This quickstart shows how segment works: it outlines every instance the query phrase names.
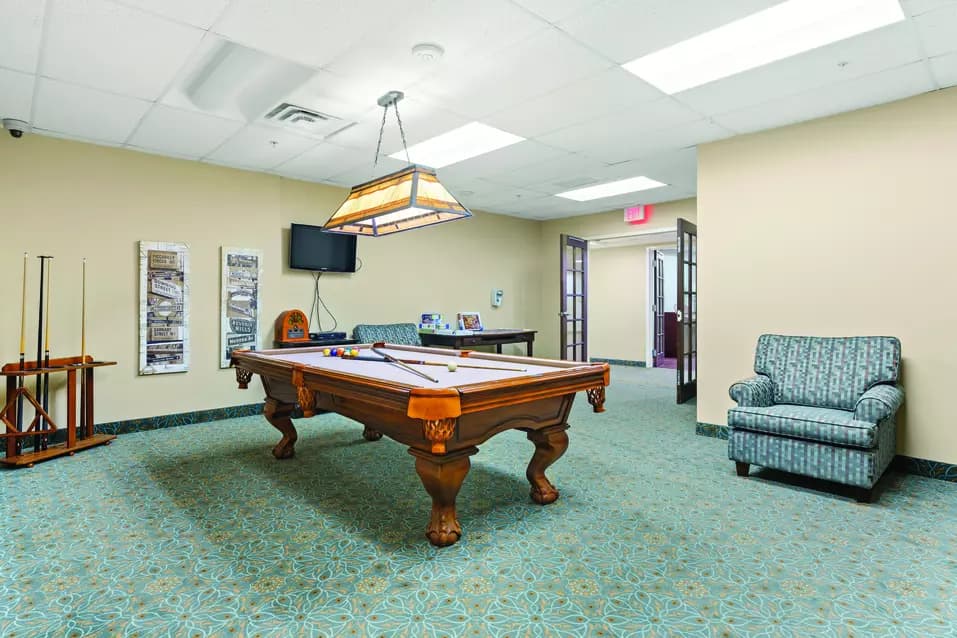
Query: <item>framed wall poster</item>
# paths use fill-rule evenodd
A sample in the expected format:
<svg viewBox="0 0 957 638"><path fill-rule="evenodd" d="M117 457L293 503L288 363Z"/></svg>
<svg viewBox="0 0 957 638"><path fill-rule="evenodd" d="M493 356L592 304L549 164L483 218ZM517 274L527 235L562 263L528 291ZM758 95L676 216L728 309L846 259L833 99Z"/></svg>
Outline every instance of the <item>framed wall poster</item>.
<svg viewBox="0 0 957 638"><path fill-rule="evenodd" d="M189 366L189 263L188 244L182 243L139 241L140 263L140 324L139 375L145 375L188 371Z"/></svg>
<svg viewBox="0 0 957 638"><path fill-rule="evenodd" d="M255 350L260 348L260 309L262 250L222 247L221 326L220 368L229 368L232 351L238 349L251 349Z"/></svg>

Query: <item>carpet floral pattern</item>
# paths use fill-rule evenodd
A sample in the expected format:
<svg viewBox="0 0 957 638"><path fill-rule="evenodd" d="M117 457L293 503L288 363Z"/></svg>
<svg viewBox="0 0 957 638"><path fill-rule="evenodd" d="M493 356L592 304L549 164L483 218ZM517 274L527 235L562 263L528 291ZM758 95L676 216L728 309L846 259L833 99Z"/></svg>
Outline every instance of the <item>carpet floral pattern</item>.
<svg viewBox="0 0 957 638"><path fill-rule="evenodd" d="M696 436L694 405L674 406L673 372L615 366L604 414L593 414L581 396L572 412L569 451L548 473L563 495L555 504L542 507L530 502L524 470L534 448L520 432L503 433L480 447L458 499L464 538L451 548L435 549L423 537L430 503L405 449L392 441L365 442L358 425L332 413L301 421L296 458L279 463L269 454L278 434L259 415L124 435L113 444L28 469L0 472L0 555L4 572L0 587L0 636L271 636L448 637L857 636L955 636L957 612L957 484L892 472L879 485L877 503L863 506L828 484L796 482L783 474L754 470L748 479L736 477L723 440Z"/></svg>

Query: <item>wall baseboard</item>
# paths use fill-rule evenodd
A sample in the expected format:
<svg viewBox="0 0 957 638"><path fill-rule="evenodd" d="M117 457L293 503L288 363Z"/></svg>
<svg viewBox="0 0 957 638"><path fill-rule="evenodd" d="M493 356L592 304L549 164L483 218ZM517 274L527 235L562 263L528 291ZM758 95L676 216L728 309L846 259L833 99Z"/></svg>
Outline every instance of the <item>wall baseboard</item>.
<svg viewBox="0 0 957 638"><path fill-rule="evenodd" d="M951 482L957 482L957 465L901 455L896 455L891 465L896 470L907 473ZM724 425L696 422L695 434L726 440L729 438L729 427Z"/></svg>
<svg viewBox="0 0 957 638"><path fill-rule="evenodd" d="M635 367L646 367L646 362L644 361L625 360L596 357L590 357L590 362L609 363L607 364Z"/></svg>

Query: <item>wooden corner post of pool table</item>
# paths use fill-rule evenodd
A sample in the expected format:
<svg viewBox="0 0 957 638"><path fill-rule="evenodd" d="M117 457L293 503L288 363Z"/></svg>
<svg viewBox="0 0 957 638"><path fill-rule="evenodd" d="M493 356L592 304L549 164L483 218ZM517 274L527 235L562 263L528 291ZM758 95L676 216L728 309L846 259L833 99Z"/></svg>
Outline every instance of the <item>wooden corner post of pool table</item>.
<svg viewBox="0 0 957 638"><path fill-rule="evenodd" d="M281 432L282 437L279 443L274 447L272 453L276 459L286 459L294 457L294 448L298 435L291 419L295 406L291 404L282 402L272 398L267 397L264 407L263 414L268 422Z"/></svg>
<svg viewBox="0 0 957 638"><path fill-rule="evenodd" d="M527 432L527 438L534 443L536 449L526 471L526 476L531 486L530 495L534 502L544 505L552 503L558 499L559 491L553 486L545 475L545 470L562 456L566 451L569 444L569 440L566 430L570 427L565 423Z"/></svg>
<svg viewBox="0 0 957 638"><path fill-rule="evenodd" d="M410 393L407 411L407 417L414 419L421 419L423 426L423 436L430 442L432 454L445 454L447 450L447 442L455 435L456 431L458 418L462 414L460 393L453 388L437 389L429 389L415 388Z"/></svg>
<svg viewBox="0 0 957 638"><path fill-rule="evenodd" d="M603 381L602 385L592 388L586 390L586 394L589 402L593 407L594 413L600 413L605 411L604 405L605 399L605 387L610 385L610 368L606 362L605 367Z"/></svg>

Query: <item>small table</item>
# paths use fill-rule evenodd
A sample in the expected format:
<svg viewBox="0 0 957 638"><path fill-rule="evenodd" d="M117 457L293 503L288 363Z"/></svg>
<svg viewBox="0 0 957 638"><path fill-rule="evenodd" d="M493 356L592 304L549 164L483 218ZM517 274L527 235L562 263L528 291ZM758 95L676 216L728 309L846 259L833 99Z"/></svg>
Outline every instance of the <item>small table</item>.
<svg viewBox="0 0 957 638"><path fill-rule="evenodd" d="M469 335L458 335L427 333L420 333L420 338L423 346L435 346L448 347L460 350L475 346L495 345L497 354L502 354L502 344L526 342L526 353L529 357L533 356L533 342L537 331L521 329L486 329Z"/></svg>

